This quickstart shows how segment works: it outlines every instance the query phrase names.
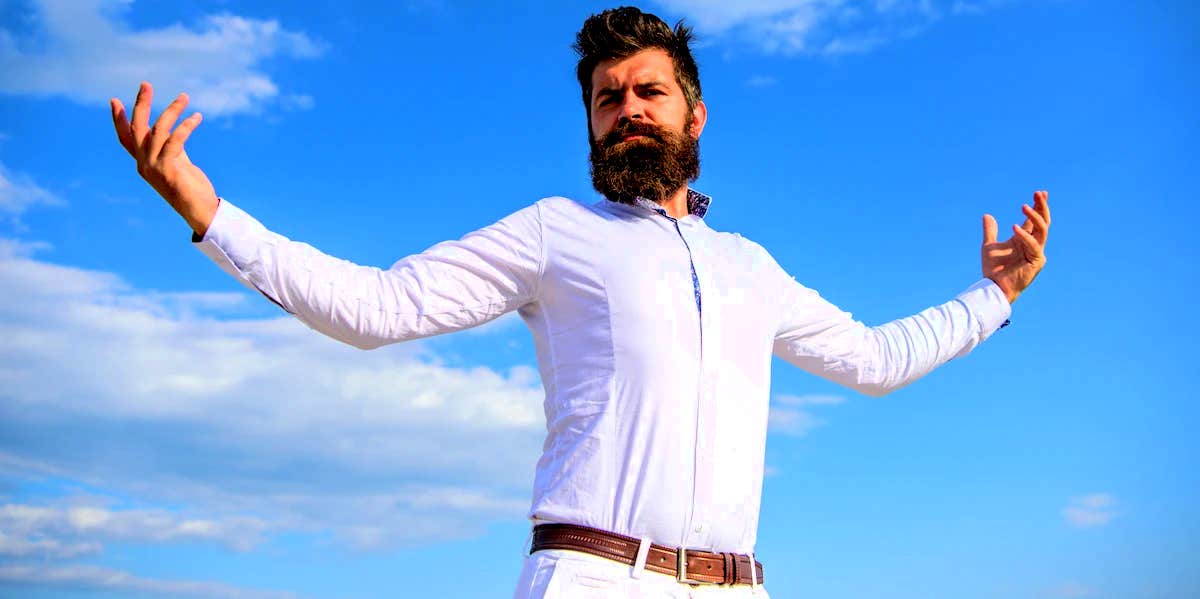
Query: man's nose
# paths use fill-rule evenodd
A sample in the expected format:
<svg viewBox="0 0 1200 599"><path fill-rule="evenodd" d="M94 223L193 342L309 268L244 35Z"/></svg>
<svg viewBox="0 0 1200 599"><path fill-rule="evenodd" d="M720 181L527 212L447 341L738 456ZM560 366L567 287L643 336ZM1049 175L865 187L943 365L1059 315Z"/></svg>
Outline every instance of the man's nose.
<svg viewBox="0 0 1200 599"><path fill-rule="evenodd" d="M617 116L619 120L640 120L644 118L644 103L635 94L626 94L622 100Z"/></svg>

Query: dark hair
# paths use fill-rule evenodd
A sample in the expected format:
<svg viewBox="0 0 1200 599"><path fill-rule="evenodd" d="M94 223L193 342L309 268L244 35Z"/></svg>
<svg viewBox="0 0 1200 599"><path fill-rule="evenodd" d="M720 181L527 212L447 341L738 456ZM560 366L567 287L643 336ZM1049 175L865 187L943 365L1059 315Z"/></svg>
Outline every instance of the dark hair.
<svg viewBox="0 0 1200 599"><path fill-rule="evenodd" d="M602 62L615 59L624 59L646 49L663 49L673 61L675 77L683 92L690 114L702 97L697 64L689 47L693 31L680 20L673 29L658 17L634 7L621 7L590 16L577 34L573 47L580 57L577 66L577 75L581 88L583 102L590 121L593 70Z"/></svg>

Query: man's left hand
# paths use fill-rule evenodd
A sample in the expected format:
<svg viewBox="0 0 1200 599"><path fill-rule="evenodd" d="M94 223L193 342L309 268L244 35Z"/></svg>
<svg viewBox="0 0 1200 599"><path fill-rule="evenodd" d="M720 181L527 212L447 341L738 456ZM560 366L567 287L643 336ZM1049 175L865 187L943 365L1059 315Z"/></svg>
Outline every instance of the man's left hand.
<svg viewBox="0 0 1200 599"><path fill-rule="evenodd" d="M1036 191L1033 196L1033 206L1023 205L1022 210L1027 219L1021 226L1013 225L1013 235L1007 241L997 242L997 221L988 213L983 216L984 238L982 248L982 274L997 284L1011 303L1030 285L1046 263L1044 249L1051 220L1046 191Z"/></svg>

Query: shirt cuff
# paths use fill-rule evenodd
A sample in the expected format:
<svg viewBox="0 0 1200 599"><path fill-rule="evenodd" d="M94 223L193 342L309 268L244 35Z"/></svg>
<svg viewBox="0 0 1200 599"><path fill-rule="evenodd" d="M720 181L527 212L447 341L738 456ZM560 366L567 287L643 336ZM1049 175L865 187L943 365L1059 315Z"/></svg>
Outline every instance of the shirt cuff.
<svg viewBox="0 0 1200 599"><path fill-rule="evenodd" d="M977 332L981 341L985 340L1000 328L1008 324L1008 319L1011 314L1011 305L1004 293L991 279L983 278L959 294L956 299L964 304L978 327Z"/></svg>
<svg viewBox="0 0 1200 599"><path fill-rule="evenodd" d="M258 292L262 291L241 267L253 259L255 248L266 230L262 224L224 198L220 198L217 210L203 238L193 233L192 240L194 246L227 273L248 287Z"/></svg>

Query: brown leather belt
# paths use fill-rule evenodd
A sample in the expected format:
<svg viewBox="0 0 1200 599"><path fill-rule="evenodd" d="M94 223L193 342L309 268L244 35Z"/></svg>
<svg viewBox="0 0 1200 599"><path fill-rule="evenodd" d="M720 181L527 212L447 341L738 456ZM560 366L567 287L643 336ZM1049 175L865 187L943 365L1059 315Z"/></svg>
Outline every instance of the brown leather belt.
<svg viewBox="0 0 1200 599"><path fill-rule="evenodd" d="M647 555L645 569L675 577L680 582L690 584L716 584L720 585L751 584L750 556L729 553L713 553L704 551L665 547L657 544L651 544ZM554 523L534 526L530 553L547 549L562 549L578 551L610 559L631 566L635 565L641 540L598 529L576 525ZM757 584L763 583L763 569L761 563L754 561Z"/></svg>

